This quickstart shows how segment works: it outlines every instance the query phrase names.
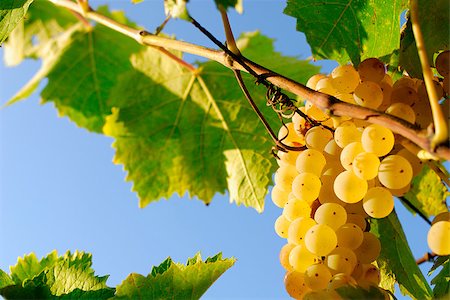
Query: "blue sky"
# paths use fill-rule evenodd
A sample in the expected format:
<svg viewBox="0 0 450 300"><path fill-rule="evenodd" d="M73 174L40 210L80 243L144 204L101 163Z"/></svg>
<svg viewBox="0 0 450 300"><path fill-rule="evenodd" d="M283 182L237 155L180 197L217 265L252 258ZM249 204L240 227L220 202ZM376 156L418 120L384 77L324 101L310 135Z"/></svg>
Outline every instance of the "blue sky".
<svg viewBox="0 0 450 300"><path fill-rule="evenodd" d="M38 92L28 99L0 111L0 268L6 270L16 262L17 257L34 251L40 258L56 248L60 254L70 250L83 250L93 253L94 267L99 275L111 274L108 284L113 287L132 272L148 274L152 265L157 265L170 255L175 261L183 262L198 251L205 257L222 251L226 257L235 256L238 262L219 279L205 295L204 299L275 299L288 298L283 285L284 272L278 261L278 253L284 242L273 230L273 223L281 212L267 199L265 213L259 214L252 209L229 204L227 195L217 195L208 208L201 201L177 197L153 203L139 210L137 197L131 190L131 183L124 181L125 174L121 166L111 164L114 152L110 145L113 139L78 128L66 118L59 118L52 104L40 105ZM303 35L295 31L295 20L282 14L284 1L248 1L244 3L245 14L230 13L230 18L235 34L259 29L263 34L276 39L276 49L285 54L305 58L311 55ZM152 31L164 18L162 1L150 0L136 6L124 1L91 1L94 6L108 2L113 9L125 9L132 20ZM39 67L40 62L29 61L17 67L9 69L0 63L0 104L5 103L32 75ZM427 252L426 237L428 225L419 218L410 215L400 204L395 203L416 258ZM195 0L190 6L190 12L207 28L224 41L219 14L210 0ZM205 45L212 45L189 24L181 21L171 21L165 32L175 34L182 39ZM327 74L332 68L334 63L320 62ZM430 264L424 264L423 269L428 271ZM188 56L191 61L199 58ZM0 47L0 57L4 53Z"/></svg>

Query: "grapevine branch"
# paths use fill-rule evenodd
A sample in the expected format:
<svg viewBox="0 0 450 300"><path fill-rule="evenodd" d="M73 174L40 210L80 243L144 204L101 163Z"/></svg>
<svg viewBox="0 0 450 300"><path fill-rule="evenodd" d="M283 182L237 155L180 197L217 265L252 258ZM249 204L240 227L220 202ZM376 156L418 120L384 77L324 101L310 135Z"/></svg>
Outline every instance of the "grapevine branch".
<svg viewBox="0 0 450 300"><path fill-rule="evenodd" d="M148 32L133 28L115 21L95 11L90 10L84 14L85 18L90 19L125 35L137 41L138 43L149 46L181 51L206 58L218 62L231 69L246 71L252 75L260 76L266 74L270 74L266 81L280 88L288 91L309 101L331 115L342 116L346 116L357 119L367 120L368 122L382 125L403 136L416 144L423 149L443 159L450 160L450 147L448 142L432 147L431 139L427 134L426 130L420 130L412 126L408 122L390 115L372 109L343 102L332 96L312 90L304 85L270 70L244 57L241 60L245 62L244 66L240 64L235 55L228 55L224 48L222 51L209 48L148 33ZM67 8L78 13L83 14L82 9L75 3L69 0L48 0L58 6ZM183 63L181 59L179 63Z"/></svg>
<svg viewBox="0 0 450 300"><path fill-rule="evenodd" d="M437 254L428 252L421 257L416 260L416 264L419 265L426 262L433 262L435 257L438 256Z"/></svg>

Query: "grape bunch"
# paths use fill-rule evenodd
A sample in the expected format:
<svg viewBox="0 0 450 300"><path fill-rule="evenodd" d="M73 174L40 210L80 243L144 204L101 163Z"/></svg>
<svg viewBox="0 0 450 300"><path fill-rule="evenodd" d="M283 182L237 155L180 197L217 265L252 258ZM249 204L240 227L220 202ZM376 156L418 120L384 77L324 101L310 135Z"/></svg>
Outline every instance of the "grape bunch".
<svg viewBox="0 0 450 300"><path fill-rule="evenodd" d="M280 251L280 262L287 272L284 279L285 287L290 296L297 299L340 299L335 289L347 284L367 288L380 285L380 274L375 262L381 251L380 240L370 232L368 218L385 218L394 210L394 196L402 196L409 190L411 179L421 171L423 163L418 157L396 141L396 137L391 130L380 125L346 117L331 117L307 100L299 113L295 113L291 121L279 129L278 138L285 144L291 146L305 146L303 151L277 151L279 169L274 174L275 185L270 195L275 205L283 209L275 224L275 232L287 241ZM306 85L310 88L336 97L342 101L386 112L425 129L432 119L427 92L422 80L404 77L394 82L386 72L385 65L375 57L362 61L357 70L351 65L338 66L329 75L317 74L310 78ZM432 250L439 254L442 247L442 236L447 233L447 248L443 251L449 251L450 222L448 213L438 221L439 228L431 229L428 240ZM445 76L447 84L435 80L439 95L448 94L448 71ZM440 245L431 247L434 242Z"/></svg>

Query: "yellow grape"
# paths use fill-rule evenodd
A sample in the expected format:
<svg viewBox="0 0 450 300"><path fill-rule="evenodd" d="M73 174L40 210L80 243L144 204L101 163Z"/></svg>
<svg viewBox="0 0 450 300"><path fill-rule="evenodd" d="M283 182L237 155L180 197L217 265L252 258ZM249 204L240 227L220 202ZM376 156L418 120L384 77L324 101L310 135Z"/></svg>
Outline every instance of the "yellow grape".
<svg viewBox="0 0 450 300"><path fill-rule="evenodd" d="M328 290L334 290L339 288L340 287L348 285L355 286L357 285L357 283L355 279L351 276L347 274L343 273L334 274L328 285Z"/></svg>
<svg viewBox="0 0 450 300"><path fill-rule="evenodd" d="M378 174L378 170L380 163L378 156L373 153L365 152L361 152L355 157L352 163L352 168L355 175L362 179L369 180L375 178Z"/></svg>
<svg viewBox="0 0 450 300"><path fill-rule="evenodd" d="M394 89L398 89L402 87L408 87L414 90L416 90L416 84L413 78L407 77L406 78L405 76L400 78L392 85Z"/></svg>
<svg viewBox="0 0 450 300"><path fill-rule="evenodd" d="M431 109L428 98L427 96L425 99L421 98L419 100L417 103L415 103L411 106L414 110L416 114L415 117L415 122L422 128L427 128L428 126L432 121L432 114Z"/></svg>
<svg viewBox="0 0 450 300"><path fill-rule="evenodd" d="M397 87L394 85L391 95L390 102L391 100L391 104L396 103L403 103L407 105L411 105L417 102L419 99L418 93L414 90L414 88L407 86L403 86Z"/></svg>
<svg viewBox="0 0 450 300"><path fill-rule="evenodd" d="M308 217L300 217L291 222L291 223L288 230L288 241L290 244L301 245L299 244L304 244L304 238L306 233L312 226L316 225L316 223L312 218Z"/></svg>
<svg viewBox="0 0 450 300"><path fill-rule="evenodd" d="M424 164L422 160L417 157L417 155L415 155L408 150L406 149L402 149L396 154L405 158L410 164L412 168L413 173L413 177L417 175L421 172L422 169Z"/></svg>
<svg viewBox="0 0 450 300"><path fill-rule="evenodd" d="M427 239L429 248L435 253L441 256L450 255L450 221L440 221L433 224L432 225L429 230Z"/></svg>
<svg viewBox="0 0 450 300"><path fill-rule="evenodd" d="M336 230L337 239L338 241L337 243L338 247L345 247L354 250L360 246L363 240L364 235L362 229L358 225L351 223L346 223ZM364 223L364 227L366 224L365 219L363 219Z"/></svg>
<svg viewBox="0 0 450 300"><path fill-rule="evenodd" d="M274 204L279 207L282 208L284 207L288 200L288 198L289 192L282 189L275 185L272 190L271 193L271 198Z"/></svg>
<svg viewBox="0 0 450 300"><path fill-rule="evenodd" d="M275 231L279 236L283 238L287 238L288 234L288 229L291 222L288 220L282 215L281 215L276 219L275 223L274 228L275 226Z"/></svg>
<svg viewBox="0 0 450 300"><path fill-rule="evenodd" d="M374 284L377 287L381 280L380 272L379 269L375 266L371 264L363 264L362 266L363 272L361 273L363 273L359 281L363 281Z"/></svg>
<svg viewBox="0 0 450 300"><path fill-rule="evenodd" d="M438 73L444 77L448 77L450 72L450 51L448 50L446 50L438 54L435 61L435 66L438 72Z"/></svg>
<svg viewBox="0 0 450 300"><path fill-rule="evenodd" d="M332 125L332 122L329 116L319 108L308 101L305 101L305 113L311 118L322 123L324 125L328 125L326 126Z"/></svg>
<svg viewBox="0 0 450 300"><path fill-rule="evenodd" d="M321 175L322 171L326 164L326 160L324 156L320 151L313 149L309 149L302 151L298 156L296 162L296 168L298 173L302 173L306 172L315 174L317 176Z"/></svg>
<svg viewBox="0 0 450 300"><path fill-rule="evenodd" d="M408 122L414 125L416 116L415 111L410 107L412 106L402 103L394 103L388 107L385 111L388 114L395 116Z"/></svg>
<svg viewBox="0 0 450 300"><path fill-rule="evenodd" d="M290 266L289 259L289 255L291 251L295 246L294 244L290 244L288 243L283 246L280 251L279 256L280 263L282 266L286 271L290 271L294 269L293 268L291 264Z"/></svg>
<svg viewBox="0 0 450 300"><path fill-rule="evenodd" d="M367 181L359 178L351 171L346 170L337 176L334 182L334 191L338 198L344 202L349 203L355 203L361 200L364 196L368 188Z"/></svg>
<svg viewBox="0 0 450 300"><path fill-rule="evenodd" d="M327 266L321 263L319 264L315 264L308 267L305 272L305 281L308 287L312 289L313 290L319 290L324 289L327 287L330 280L332 276Z"/></svg>
<svg viewBox="0 0 450 300"><path fill-rule="evenodd" d="M296 162L298 155L302 152L298 151L290 151L286 152L282 151L277 151L279 152L277 154L280 159L276 161L280 167L287 164L287 165L291 165L295 166L296 164Z"/></svg>
<svg viewBox="0 0 450 300"><path fill-rule="evenodd" d="M357 263L357 258L355 254L351 249L343 247L337 247L327 256L326 260L326 264L332 274L343 273L349 275L351 275Z"/></svg>
<svg viewBox="0 0 450 300"><path fill-rule="evenodd" d="M363 148L366 152L375 153L378 157L384 156L389 153L392 149L394 145L394 136L392 131L387 128L377 124L372 124L365 128L362 134L361 140Z"/></svg>
<svg viewBox="0 0 450 300"><path fill-rule="evenodd" d="M288 271L285 276L284 281L285 288L288 294L293 298L298 299L302 299L304 294L305 294L310 291L310 288L306 286L305 280L305 276L303 272L292 271Z"/></svg>
<svg viewBox="0 0 450 300"><path fill-rule="evenodd" d="M343 167L347 170L352 170L353 168L353 162L356 156L364 151L362 144L359 142L353 142L344 147L343 149L340 156L340 160Z"/></svg>
<svg viewBox="0 0 450 300"><path fill-rule="evenodd" d="M321 152L323 152L323 150L326 144L333 138L333 134L327 129L322 126L315 126L308 130L305 136L306 146L311 149L315 149Z"/></svg>
<svg viewBox="0 0 450 300"><path fill-rule="evenodd" d="M305 235L304 239L306 248L312 253L319 256L326 256L336 247L337 243L337 238L336 234L333 229L326 225L322 224L317 224L310 228Z"/></svg>
<svg viewBox="0 0 450 300"><path fill-rule="evenodd" d="M343 202L338 198L334 192L334 188L333 185L336 177L337 176L324 174L325 175L322 175L320 179L321 179L322 185L318 198L321 204L330 203L336 203L344 207L348 204L344 202Z"/></svg>
<svg viewBox="0 0 450 300"><path fill-rule="evenodd" d="M383 218L389 215L392 211L394 207L394 199L392 195L388 189L381 187L374 187L369 189L364 197L363 202L363 207L366 213L373 218Z"/></svg>
<svg viewBox="0 0 450 300"><path fill-rule="evenodd" d="M428 92L425 83L422 81L417 90L417 94L419 101L422 99L429 99ZM435 80L432 81L435 89L436 95L437 93L437 98L440 99L444 96L444 91L443 87L439 81ZM417 103L417 99L415 99L416 101Z"/></svg>
<svg viewBox="0 0 450 300"><path fill-rule="evenodd" d="M298 174L294 165L283 165L277 170L274 176L274 180L276 185L281 189L285 190L286 191L290 191L292 188L292 184L294 179Z"/></svg>
<svg viewBox="0 0 450 300"><path fill-rule="evenodd" d="M358 281L364 275L363 272L364 272L363 267L364 263L363 265L358 259L357 262L357 263L351 275L354 279Z"/></svg>
<svg viewBox="0 0 450 300"><path fill-rule="evenodd" d="M364 232L364 238L362 244L356 249L354 251L358 259L361 263L370 263L376 260L379 255L381 251L381 244L378 238L373 234L369 232Z"/></svg>
<svg viewBox="0 0 450 300"><path fill-rule="evenodd" d="M310 252L305 246L306 245L296 245L291 251L289 255L289 263L291 264L295 271L300 272L305 272L308 267L313 264L321 262L321 259L316 255Z"/></svg>
<svg viewBox="0 0 450 300"><path fill-rule="evenodd" d="M347 223L355 224L356 225L363 231L366 229L367 225L367 223L365 217L359 214L353 213L351 213L347 211Z"/></svg>
<svg viewBox="0 0 450 300"><path fill-rule="evenodd" d="M377 83L369 81L364 81L357 86L353 95L355 102L359 105L365 107L376 109L382 104L383 100L383 93L380 86Z"/></svg>
<svg viewBox="0 0 450 300"><path fill-rule="evenodd" d="M324 149L324 151L323 153L325 157L327 160L328 162L328 158L332 159L332 157L339 157L342 150L342 148L336 143L335 139L331 139L327 144Z"/></svg>
<svg viewBox="0 0 450 300"><path fill-rule="evenodd" d="M315 88L317 91L331 95L334 95L338 93L338 91L335 87L333 78L329 77L325 77L325 78L320 79L317 83Z"/></svg>
<svg viewBox="0 0 450 300"><path fill-rule="evenodd" d="M345 209L340 205L336 203L325 203L320 206L316 211L314 215L314 220L319 224L323 224L327 225L334 230L337 230L341 226L346 223L347 217L347 213Z"/></svg>
<svg viewBox="0 0 450 300"><path fill-rule="evenodd" d="M284 124L286 125L281 127L278 133L278 138L280 141L281 139L284 144L292 146L301 145L303 145L302 140L298 135L295 130L294 125L295 124L291 122Z"/></svg>
<svg viewBox="0 0 450 300"><path fill-rule="evenodd" d="M385 110L391 103L392 85L391 85L388 83L383 81L379 83L381 90L383 94L383 100L381 104L378 108L378 110Z"/></svg>
<svg viewBox="0 0 450 300"><path fill-rule="evenodd" d="M368 58L361 62L358 67L358 72L360 76L361 81L367 81L378 82L382 81L385 76L386 70L384 65L381 61L376 58Z"/></svg>
<svg viewBox="0 0 450 300"><path fill-rule="evenodd" d="M339 92L344 93L350 93L354 91L360 80L358 73L352 65L342 65L337 67L331 72L331 76L333 79L333 85Z"/></svg>
<svg viewBox="0 0 450 300"><path fill-rule="evenodd" d="M353 122L346 122L336 127L334 135L334 139L337 145L342 148L353 142L360 142L362 134L361 133L357 128Z"/></svg>
<svg viewBox="0 0 450 300"><path fill-rule="evenodd" d="M411 186L410 184L409 184L404 187L399 189L389 189L389 190L393 196L397 197L401 197L403 196L410 190Z"/></svg>
<svg viewBox="0 0 450 300"><path fill-rule="evenodd" d="M432 224L434 224L440 221L450 221L450 212L448 211L440 213L437 215L436 215L432 222Z"/></svg>
<svg viewBox="0 0 450 300"><path fill-rule="evenodd" d="M302 200L308 203L312 203L318 196L320 192L321 184L319 177L314 174L305 172L296 176L292 184L292 189L293 193L297 198Z"/></svg>
<svg viewBox="0 0 450 300"><path fill-rule="evenodd" d="M292 198L288 200L288 201L285 205L282 214L287 220L291 221L291 222L300 217L309 217L311 213L311 209L309 204L306 202L300 199L294 198Z"/></svg>
<svg viewBox="0 0 450 300"><path fill-rule="evenodd" d="M345 208L347 212L347 214L358 214L364 217L364 218L368 217L368 216L363 207L363 203L362 201L358 201L358 202L350 204L348 204Z"/></svg>
<svg viewBox="0 0 450 300"><path fill-rule="evenodd" d="M354 98L353 94L347 94L343 93L345 94L339 94L335 95L335 97L344 102L350 103L353 104L357 104ZM346 118L347 120L347 117Z"/></svg>
<svg viewBox="0 0 450 300"><path fill-rule="evenodd" d="M405 158L399 155L389 155L382 160L379 169L378 178L381 184L386 187L390 189L400 189L410 184L412 177L413 173L411 165Z"/></svg>

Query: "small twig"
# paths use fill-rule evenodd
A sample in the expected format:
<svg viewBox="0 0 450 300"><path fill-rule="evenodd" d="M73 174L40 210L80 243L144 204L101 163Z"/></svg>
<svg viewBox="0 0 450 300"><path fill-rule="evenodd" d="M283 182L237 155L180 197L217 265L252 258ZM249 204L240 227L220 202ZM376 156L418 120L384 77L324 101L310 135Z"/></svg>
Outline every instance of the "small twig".
<svg viewBox="0 0 450 300"><path fill-rule="evenodd" d="M168 22L171 18L171 14L169 13L166 17L162 24L157 27L154 34L157 35L162 31Z"/></svg>
<svg viewBox="0 0 450 300"><path fill-rule="evenodd" d="M69 9L67 10L73 15L81 22L82 22L85 27L90 29L92 28L92 24L83 16L79 13Z"/></svg>
<svg viewBox="0 0 450 300"><path fill-rule="evenodd" d="M219 11L220 11L223 24L226 37L227 45L227 47L230 51L238 56L241 56L240 50L238 49L231 27L226 11L221 4L219 7Z"/></svg>
<svg viewBox="0 0 450 300"><path fill-rule="evenodd" d="M435 257L438 256L436 253L432 253L428 252L424 254L425 255L421 257L416 260L416 264L419 265L426 262L433 262Z"/></svg>
<svg viewBox="0 0 450 300"><path fill-rule="evenodd" d="M430 225L433 223L416 207L407 199L404 197L397 197L405 204L416 213L427 223Z"/></svg>
<svg viewBox="0 0 450 300"><path fill-rule="evenodd" d="M278 138L273 131L268 123L253 100L244 82L240 72L239 70L233 70L235 76L240 87L249 103L257 115L260 120L263 124L267 131L270 135L275 144L279 147L286 150L295 151L300 151L305 150L305 147L295 147L287 145L283 143Z"/></svg>
<svg viewBox="0 0 450 300"><path fill-rule="evenodd" d="M440 144L444 143L448 143L448 131L447 124L442 111L436 89L433 80L433 73L430 66L425 46L425 43L419 22L418 13L419 15L418 0L410 0L411 10L410 8L411 16L411 20L412 28L417 48L417 50L421 63L424 80L429 98L433 118L434 130L434 134L431 138L431 149Z"/></svg>

